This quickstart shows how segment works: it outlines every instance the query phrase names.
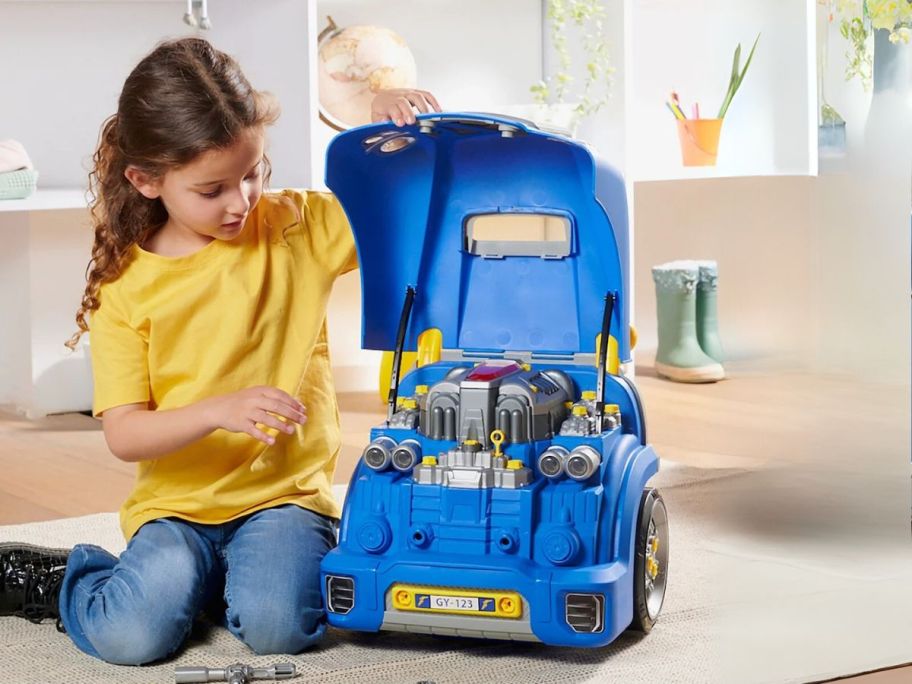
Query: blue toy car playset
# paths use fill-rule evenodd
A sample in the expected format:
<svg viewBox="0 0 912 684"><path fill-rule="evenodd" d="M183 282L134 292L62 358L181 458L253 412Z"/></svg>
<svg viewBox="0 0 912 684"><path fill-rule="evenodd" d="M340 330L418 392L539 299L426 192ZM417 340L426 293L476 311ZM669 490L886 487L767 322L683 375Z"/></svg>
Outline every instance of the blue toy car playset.
<svg viewBox="0 0 912 684"><path fill-rule="evenodd" d="M585 146L521 120L481 114L428 114L402 129L387 123L353 129L334 138L327 155L327 184L343 204L355 236L363 282L363 348L394 351L387 421L375 428L354 472L344 505L339 544L322 562L322 587L330 625L365 631L389 630L532 641L568 646L603 646L629 627L649 632L661 609L668 577L668 518L662 498L646 484L658 469L658 457L646 441L644 417L635 387L621 373L630 356L627 209L624 182L615 170L596 162ZM403 350L417 352L417 366L399 377Z"/></svg>

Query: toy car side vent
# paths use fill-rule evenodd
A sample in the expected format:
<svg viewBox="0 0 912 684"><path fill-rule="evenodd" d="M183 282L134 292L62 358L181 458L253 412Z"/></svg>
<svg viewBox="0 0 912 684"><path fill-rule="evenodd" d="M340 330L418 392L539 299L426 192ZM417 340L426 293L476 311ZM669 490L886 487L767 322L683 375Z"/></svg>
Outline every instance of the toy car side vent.
<svg viewBox="0 0 912 684"><path fill-rule="evenodd" d="M565 604L565 615L567 623L574 632L581 633L598 633L604 630L604 607L605 603L604 596L600 594L571 593L566 595Z"/></svg>
<svg viewBox="0 0 912 684"><path fill-rule="evenodd" d="M340 614L347 614L353 609L355 599L354 584L354 580L348 577L328 575L326 579L327 608L330 612Z"/></svg>

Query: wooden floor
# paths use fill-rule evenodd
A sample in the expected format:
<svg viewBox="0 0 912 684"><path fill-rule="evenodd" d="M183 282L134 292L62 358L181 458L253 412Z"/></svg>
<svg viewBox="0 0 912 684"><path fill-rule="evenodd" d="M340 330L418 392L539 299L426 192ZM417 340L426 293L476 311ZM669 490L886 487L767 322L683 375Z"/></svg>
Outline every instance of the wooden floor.
<svg viewBox="0 0 912 684"><path fill-rule="evenodd" d="M648 421L649 440L664 460L707 468L768 468L797 467L829 473L860 468L861 441L855 449L848 434L864 435L865 469L879 469L908 480L910 432L910 400L908 384L876 385L850 378L811 374L774 365L731 363L729 380L711 385L683 385L660 380L648 367L637 368L637 381ZM0 524L20 523L117 510L131 488L134 466L118 461L107 451L99 423L86 415L70 414L29 421L8 412L0 414ZM369 428L383 420L386 412L376 393L343 393L338 396L342 410L343 446L335 481L346 483L364 446ZM868 684L888 684L912 681L912 668L906 667L843 680Z"/></svg>

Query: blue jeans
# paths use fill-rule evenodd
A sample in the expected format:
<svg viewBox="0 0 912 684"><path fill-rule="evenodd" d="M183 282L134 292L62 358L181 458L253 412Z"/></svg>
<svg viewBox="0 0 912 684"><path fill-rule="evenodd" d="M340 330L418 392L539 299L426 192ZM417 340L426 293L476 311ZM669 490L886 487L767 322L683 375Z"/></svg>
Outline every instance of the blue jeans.
<svg viewBox="0 0 912 684"><path fill-rule="evenodd" d="M292 504L256 512L244 518L219 525L203 525L172 518L158 519L140 527L119 559L96 545L77 545L69 556L59 600L62 623L78 649L113 664L137 665L160 660L174 653L186 638L198 613L223 597L225 627L258 654L298 653L320 640L326 628L318 573L321 559L336 544L336 521Z"/></svg>

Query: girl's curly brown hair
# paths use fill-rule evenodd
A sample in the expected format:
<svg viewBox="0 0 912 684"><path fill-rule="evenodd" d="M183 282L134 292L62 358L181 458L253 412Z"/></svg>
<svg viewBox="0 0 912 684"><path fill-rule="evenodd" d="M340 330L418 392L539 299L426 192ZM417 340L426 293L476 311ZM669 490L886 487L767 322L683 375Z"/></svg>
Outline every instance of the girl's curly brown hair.
<svg viewBox="0 0 912 684"><path fill-rule="evenodd" d="M161 43L135 67L126 80L118 102L118 111L103 124L89 177L90 209L94 232L94 242L86 274L87 284L76 318L78 330L65 345L74 350L83 333L88 331L87 317L100 306L99 293L102 285L117 279L128 264L133 245L141 244L167 222L168 215L160 199L146 199L123 175L128 167L135 167L154 179L161 178L167 171L188 164L206 151L230 147L247 129L267 126L278 118L278 107L269 95L254 90L233 58L199 38L184 38ZM268 159L264 159L264 184L268 182L270 170Z"/></svg>

